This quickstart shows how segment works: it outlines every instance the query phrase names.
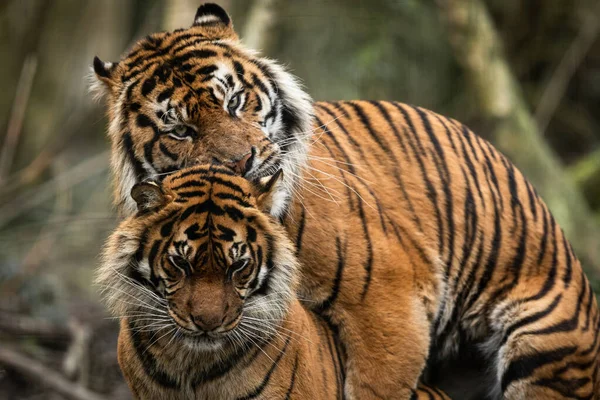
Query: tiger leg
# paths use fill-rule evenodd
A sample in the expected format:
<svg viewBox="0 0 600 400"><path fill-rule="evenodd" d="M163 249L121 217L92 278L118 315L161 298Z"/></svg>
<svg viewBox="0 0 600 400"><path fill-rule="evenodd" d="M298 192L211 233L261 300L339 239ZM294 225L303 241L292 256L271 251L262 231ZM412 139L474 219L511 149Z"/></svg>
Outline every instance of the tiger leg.
<svg viewBox="0 0 600 400"><path fill-rule="evenodd" d="M374 305L356 304L345 304L342 315L335 315L339 328L339 334L346 358L345 363L345 392L348 399L395 399L408 400L413 395L427 360L430 340L429 323L424 314L411 308L416 302L412 299L399 296L393 299L382 296L376 300L386 302L386 313L373 312Z"/></svg>
<svg viewBox="0 0 600 400"><path fill-rule="evenodd" d="M531 301L523 301L523 295L504 302L491 313L492 321L501 322L486 349L495 364L496 379L495 398L532 400L561 399L600 399L600 389L597 376L599 343L597 329L599 316L595 308L593 293L585 281L581 286L574 285L567 291L560 293L552 293L542 298Z"/></svg>
<svg viewBox="0 0 600 400"><path fill-rule="evenodd" d="M419 385L412 395L411 400L451 400L449 396L447 395L441 390L434 387L430 387L423 384L419 384Z"/></svg>

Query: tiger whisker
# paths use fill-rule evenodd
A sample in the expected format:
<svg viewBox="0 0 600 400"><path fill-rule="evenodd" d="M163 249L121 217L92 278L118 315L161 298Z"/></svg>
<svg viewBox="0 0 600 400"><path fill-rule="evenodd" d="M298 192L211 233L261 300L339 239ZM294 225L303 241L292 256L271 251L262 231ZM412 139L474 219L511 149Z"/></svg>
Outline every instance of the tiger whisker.
<svg viewBox="0 0 600 400"><path fill-rule="evenodd" d="M121 302L139 307L144 308L151 310L156 311L160 313L164 313L166 311L160 309L145 302L134 296L130 293L127 292L122 289L113 286L109 288L118 292L127 296L128 296L134 300L138 301L138 303L132 303L119 298L120 303Z"/></svg>
<svg viewBox="0 0 600 400"><path fill-rule="evenodd" d="M171 331L178 329L177 327L173 327L166 333L162 335L156 339L152 341L151 340L151 343L146 346L146 348L142 354L145 354L150 348L151 347L161 339L171 333L173 332ZM162 328L165 329L167 328ZM153 336L154 337L156 334ZM152 340L152 338L150 339Z"/></svg>
<svg viewBox="0 0 600 400"><path fill-rule="evenodd" d="M248 340L254 344L266 357L274 363L274 361L262 348L262 347L255 342L252 337L251 334L240 326L238 326L239 332L243 334L247 340Z"/></svg>
<svg viewBox="0 0 600 400"><path fill-rule="evenodd" d="M306 167L313 170L314 170L323 174L331 177L339 183L352 191L368 206L375 211L377 211L377 209L371 205L368 201L361 196L356 189L350 186L338 178L330 174L320 170L314 168L309 166Z"/></svg>
<svg viewBox="0 0 600 400"><path fill-rule="evenodd" d="M268 320L263 320L256 318L249 317L245 317L246 319L251 321L261 323L259 324L262 327L275 330L275 331L282 330L287 332L290 334L295 335L303 339L304 339L310 343L313 344L311 340L299 333L287 328L280 325L276 325L272 322Z"/></svg>
<svg viewBox="0 0 600 400"><path fill-rule="evenodd" d="M121 273L113 267L112 269L124 282L129 284L132 287L140 290L154 299L160 303L162 303L166 304L166 300L160 297L156 294L147 288L134 281L134 280Z"/></svg>

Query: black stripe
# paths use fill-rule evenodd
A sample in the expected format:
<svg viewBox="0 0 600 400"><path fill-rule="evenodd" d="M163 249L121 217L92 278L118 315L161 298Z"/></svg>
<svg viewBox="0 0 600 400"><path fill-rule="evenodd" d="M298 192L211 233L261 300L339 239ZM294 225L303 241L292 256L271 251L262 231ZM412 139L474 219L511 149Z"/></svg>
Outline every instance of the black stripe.
<svg viewBox="0 0 600 400"><path fill-rule="evenodd" d="M177 191L181 189L187 188L191 188L206 187L207 183L206 181L194 180L189 180L184 183L174 187L170 187L172 191Z"/></svg>
<svg viewBox="0 0 600 400"><path fill-rule="evenodd" d="M588 286L588 295L586 311L585 310L586 320L584 326L582 329L583 333L584 332L588 330L590 326L590 322L592 306L594 303L595 296L590 284L590 283L587 279L583 279L585 280L580 284ZM596 334L598 333L596 330Z"/></svg>
<svg viewBox="0 0 600 400"><path fill-rule="evenodd" d="M247 356L248 356L245 364L252 362L261 353L262 346L256 348L254 353L250 355L248 353L248 348L244 346L239 346L234 353L221 359L212 366L205 372L200 374L195 374L191 382L191 387L195 390L199 385L207 383L224 376L226 374L230 371ZM265 346L270 343L271 339L263 342Z"/></svg>
<svg viewBox="0 0 600 400"><path fill-rule="evenodd" d="M523 333L523 335L542 335L555 333L560 332L569 332L573 331L579 327L579 321L580 313L584 297L587 291L587 285L582 285L579 294L574 312L570 319L564 319L548 327L532 331L528 331ZM584 274L581 270L581 276L583 280Z"/></svg>
<svg viewBox="0 0 600 400"><path fill-rule="evenodd" d="M417 161L422 177L425 183L426 191L428 199L431 201L436 220L437 232L439 253L442 254L443 244L443 223L438 202L438 195L433 184L429 177L428 171L421 156L425 156L425 152L415 127L408 113L400 103L391 103L401 112L412 134L414 140L412 140L408 134L407 136L409 145L413 152L414 156Z"/></svg>
<svg viewBox="0 0 600 400"><path fill-rule="evenodd" d="M377 108L384 118L392 130L397 141L400 145L403 153L408 157L409 153L403 140L395 124L392 120L389 113L383 104L388 104L388 103L372 101L369 103ZM419 217L415 210L411 200L407 193L404 181L401 174L398 172L397 168L394 168L394 177L402 193L403 197L407 203L411 216L411 217L421 231L423 231ZM396 166L400 165L398 160L394 158Z"/></svg>
<svg viewBox="0 0 600 400"><path fill-rule="evenodd" d="M299 357L298 353L296 353L295 361L294 362L294 366L292 370L290 384L286 393L285 400L289 400L293 391L295 383L298 365Z"/></svg>
<svg viewBox="0 0 600 400"><path fill-rule="evenodd" d="M476 292L469 292L468 303L465 310L469 310L471 307L484 291L489 283L496 268L500 252L499 253L502 237L501 219L497 201L495 196L492 197L494 208L494 231L491 243L491 248L488 254L483 272L479 280Z"/></svg>
<svg viewBox="0 0 600 400"><path fill-rule="evenodd" d="M554 287L557 274L557 251L556 224L551 214L549 214L550 218L550 224L552 228L553 252L550 271L547 272L547 276L544 284L537 294L531 296L523 300L525 302L533 301L541 299L543 297Z"/></svg>
<svg viewBox="0 0 600 400"><path fill-rule="evenodd" d="M219 54L215 51L207 49L196 49L173 57L172 62L175 65L180 65L184 63L193 58L196 59L204 59L212 57L215 57Z"/></svg>
<svg viewBox="0 0 600 400"><path fill-rule="evenodd" d="M358 152L366 167L370 166L369 160L366 156L363 150L363 146L356 141L351 135L338 116L334 115L323 103L318 103L319 108L326 112L333 117L336 124L342 131L347 139L349 140L354 150ZM348 112L344 109L337 103L328 103L333 106L338 110L342 112L346 116L348 116Z"/></svg>
<svg viewBox="0 0 600 400"><path fill-rule="evenodd" d="M526 186L528 194L529 204L529 208L533 217L534 221L537 222L537 206L536 197L534 193L534 190L531 184L532 183L526 182Z"/></svg>
<svg viewBox="0 0 600 400"><path fill-rule="evenodd" d="M547 209L542 205L542 214L543 221L542 236L541 242L539 248L540 248L537 260L537 265L541 264L545 254L547 246L548 228L548 223L549 217Z"/></svg>
<svg viewBox="0 0 600 400"><path fill-rule="evenodd" d="M154 76L151 76L143 82L141 89L141 95L145 97L153 91L156 86L156 80Z"/></svg>
<svg viewBox="0 0 600 400"><path fill-rule="evenodd" d="M345 171L341 169L339 169L339 171L342 177L343 182L343 186L345 187L346 192L349 203L350 210L353 211L354 209L354 205L353 196L352 194L353 188L349 183L346 176ZM332 159L336 159L336 158L333 152L324 140L320 143L323 145L330 155Z"/></svg>
<svg viewBox="0 0 600 400"><path fill-rule="evenodd" d="M345 252L342 248L341 242L339 236L336 236L336 242L337 264L336 274L332 286L331 291L327 299L322 302L319 306L317 312L322 313L328 311L334 304L339 294L341 283L343 277L343 273L345 266Z"/></svg>
<svg viewBox="0 0 600 400"><path fill-rule="evenodd" d="M159 129L156 125L149 117L144 114L138 114L136 121L137 126L141 128L147 128L149 127L153 130L154 134L153 138L144 145L144 153L145 159L150 165L154 165L153 158L153 152L154 144L158 141L160 133Z"/></svg>
<svg viewBox="0 0 600 400"><path fill-rule="evenodd" d="M379 137L373 128L371 122L369 118L365 113L361 105L357 103L353 102L348 102L344 104L348 104L354 111L357 115L362 124L371 136L382 150L388 155L392 154L390 149L386 142L384 143L383 139Z"/></svg>
<svg viewBox="0 0 600 400"><path fill-rule="evenodd" d="M380 101L369 101L370 104L377 108L380 113L384 118L394 134L394 136L401 147L404 154L408 152L405 144L395 124L392 120L389 113L383 104L387 104Z"/></svg>
<svg viewBox="0 0 600 400"><path fill-rule="evenodd" d="M581 388L588 384L592 380L588 377L580 378L569 378L571 379L563 378L555 375L551 378L545 378L534 381L533 385L549 388L561 394L565 398L581 400L591 400L594 395L594 386L592 383L590 394L586 396L576 394Z"/></svg>
<svg viewBox="0 0 600 400"><path fill-rule="evenodd" d="M158 96L157 99L158 102L161 103L171 97L174 91L174 89L173 87L169 87L161 92Z"/></svg>
<svg viewBox="0 0 600 400"><path fill-rule="evenodd" d="M173 161L177 161L178 160L178 156L170 151L162 142L158 144L160 149L163 153L165 155Z"/></svg>
<svg viewBox="0 0 600 400"><path fill-rule="evenodd" d="M461 145L463 154L463 158L472 177L474 186L477 189L478 195L485 210L485 203L483 199L483 195L480 186L480 181L477 170L466 147L465 142L465 137L467 139L467 143L469 143L469 139L472 134L467 128L466 126L462 125L462 135L458 135L459 140ZM475 150L471 145L472 152L478 161Z"/></svg>
<svg viewBox="0 0 600 400"><path fill-rule="evenodd" d="M247 202L238 196L230 193L217 193L213 195L215 196L214 197L220 198L218 199L230 200L234 201L239 205L246 208L255 208L251 204Z"/></svg>
<svg viewBox="0 0 600 400"><path fill-rule="evenodd" d="M368 230L366 217L364 211L363 205L357 193L357 199L359 211L359 215L361 220L366 246L367 255L365 260L364 267L366 275L364 281L363 288L361 294L361 300L364 300L369 288L371 280L372 267L373 261L373 250L370 235Z"/></svg>
<svg viewBox="0 0 600 400"><path fill-rule="evenodd" d="M572 278L572 257L570 249L570 247L567 242L565 234L561 231L563 238L563 246L565 253L566 263L566 267L565 274L563 279L564 283L564 287L566 290L569 286Z"/></svg>
<svg viewBox="0 0 600 400"><path fill-rule="evenodd" d="M508 367L502 376L501 385L501 389L503 394L509 386L514 382L530 377L536 369L548 364L561 361L566 357L575 353L577 349L577 346L571 346L567 347L561 347L551 351L541 352L531 355L521 357L511 361Z"/></svg>
<svg viewBox="0 0 600 400"><path fill-rule="evenodd" d="M504 345L512 334L514 332L518 329L527 325L530 325L538 321L547 316L556 309L562 298L562 294L558 294L550 304L546 308L520 320L513 324L505 331L503 339L501 343L500 347Z"/></svg>
<svg viewBox="0 0 600 400"><path fill-rule="evenodd" d="M252 391L244 396L238 398L238 400L248 400L258 398L264 390L268 384L271 377L274 371L278 365L281 359L285 354L291 339L291 336L288 336L285 343L283 348L278 355L267 372L262 382Z"/></svg>
<svg viewBox="0 0 600 400"><path fill-rule="evenodd" d="M517 225L515 210L518 208L520 219L521 231L518 240L518 244L513 257L506 271L512 273L512 280L508 283L496 290L490 297L492 304L497 298L502 298L518 284L520 277L523 264L526 258L528 230L528 220L525 215L524 209L518 196L516 179L514 166L506 161L505 165L509 182L509 187L511 194L511 207L513 211L513 235Z"/></svg>
<svg viewBox="0 0 600 400"><path fill-rule="evenodd" d="M305 209L303 206L301 209L301 213L296 240L296 255L300 254L302 246L302 242L305 225L306 221Z"/></svg>
<svg viewBox="0 0 600 400"><path fill-rule="evenodd" d="M414 108L420 117L431 142L439 159L440 166L443 167L443 172L438 170L438 174L443 182L442 186L442 190L445 196L446 214L446 218L448 225L448 248L449 250L448 259L445 263L447 267L446 271L446 278L448 275L448 268L450 268L452 264L454 256L454 244L455 234L453 198L451 188L452 185L451 176L443 149L438 139L434 133L430 122L426 112L419 108ZM442 229L442 236L444 236L443 224L440 228ZM436 160L436 166L438 164Z"/></svg>
<svg viewBox="0 0 600 400"><path fill-rule="evenodd" d="M178 180L189 176L197 174L201 176L205 174L220 174L230 176L237 176L233 171L227 168L214 165L210 165L209 167L203 166L192 167L181 172L171 177L172 181Z"/></svg>
<svg viewBox="0 0 600 400"><path fill-rule="evenodd" d="M135 157L135 153L133 147L133 143L130 132L126 132L123 136L122 142L125 149L126 155L134 169L135 173L136 182L138 182L146 176L146 172L141 162Z"/></svg>
<svg viewBox="0 0 600 400"><path fill-rule="evenodd" d="M158 366L155 358L148 349L148 346L143 341L142 337L143 333L139 332L135 332L136 328L130 319L128 323L130 337L137 356L147 376L160 386L171 389L179 389L179 384L175 378L171 376L165 371L164 371Z"/></svg>
<svg viewBox="0 0 600 400"><path fill-rule="evenodd" d="M198 190L197 191L179 192L177 194L178 197L181 198L194 198L198 197L199 198L203 198L206 194L206 192Z"/></svg>
<svg viewBox="0 0 600 400"><path fill-rule="evenodd" d="M327 136L331 138L335 145L338 149L345 161L349 171L353 174L357 173L356 172L354 166L351 161L348 155L343 148L340 143L337 139L332 131L328 129L327 124L324 124L319 118L315 116L315 120L317 124L327 135Z"/></svg>

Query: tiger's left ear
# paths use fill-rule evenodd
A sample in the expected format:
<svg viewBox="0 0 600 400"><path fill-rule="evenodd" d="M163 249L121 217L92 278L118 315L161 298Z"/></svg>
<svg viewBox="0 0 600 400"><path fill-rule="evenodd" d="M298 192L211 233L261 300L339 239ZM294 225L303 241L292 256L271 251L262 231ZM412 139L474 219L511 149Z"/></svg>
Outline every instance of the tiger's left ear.
<svg viewBox="0 0 600 400"><path fill-rule="evenodd" d="M231 19L225 10L218 5L213 3L207 3L201 5L197 10L192 27L198 27L202 28L203 34L210 39L226 39L237 40L238 37L233 28L233 25Z"/></svg>
<svg viewBox="0 0 600 400"><path fill-rule="evenodd" d="M156 182L148 181L146 182L141 182L134 185L131 191L131 196L137 204L139 214L144 214L157 211L163 208L173 200L173 196L166 193L163 190Z"/></svg>
<svg viewBox="0 0 600 400"><path fill-rule="evenodd" d="M258 182L255 182L255 186L256 192L255 191L256 202L259 209L264 212L270 213L273 205L274 197L276 190L282 182L283 174L283 170L279 169L273 176L264 178Z"/></svg>
<svg viewBox="0 0 600 400"><path fill-rule="evenodd" d="M91 77L90 90L93 93L98 97L102 97L106 94L109 94L117 82L117 75L116 71L117 63L108 62L104 62L96 56L93 61L93 70L94 76Z"/></svg>

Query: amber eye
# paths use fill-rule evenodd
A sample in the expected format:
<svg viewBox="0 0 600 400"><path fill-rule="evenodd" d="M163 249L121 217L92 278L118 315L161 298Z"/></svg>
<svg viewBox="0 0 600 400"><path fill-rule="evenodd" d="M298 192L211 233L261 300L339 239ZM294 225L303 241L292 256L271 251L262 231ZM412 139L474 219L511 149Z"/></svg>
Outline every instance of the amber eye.
<svg viewBox="0 0 600 400"><path fill-rule="evenodd" d="M248 260L246 259L244 260L239 260L231 264L230 269L230 270L232 274L241 270L248 265Z"/></svg>
<svg viewBox="0 0 600 400"><path fill-rule="evenodd" d="M176 126L168 133L169 137L170 137L176 140L189 140L193 139L196 135L196 131L190 127L186 125L181 124Z"/></svg>
<svg viewBox="0 0 600 400"><path fill-rule="evenodd" d="M182 257L177 255L172 255L174 256L169 256L168 259L169 263L174 267L182 271L186 271L189 267L189 263L186 259Z"/></svg>
<svg viewBox="0 0 600 400"><path fill-rule="evenodd" d="M241 103L241 92L236 94L229 100L227 107L230 113L233 114L236 112Z"/></svg>
<svg viewBox="0 0 600 400"><path fill-rule="evenodd" d="M252 270L247 268L250 264L250 259L243 259L233 262L228 269L228 275L230 279L235 275L238 275L237 279L243 280L248 278L248 272L244 270Z"/></svg>

